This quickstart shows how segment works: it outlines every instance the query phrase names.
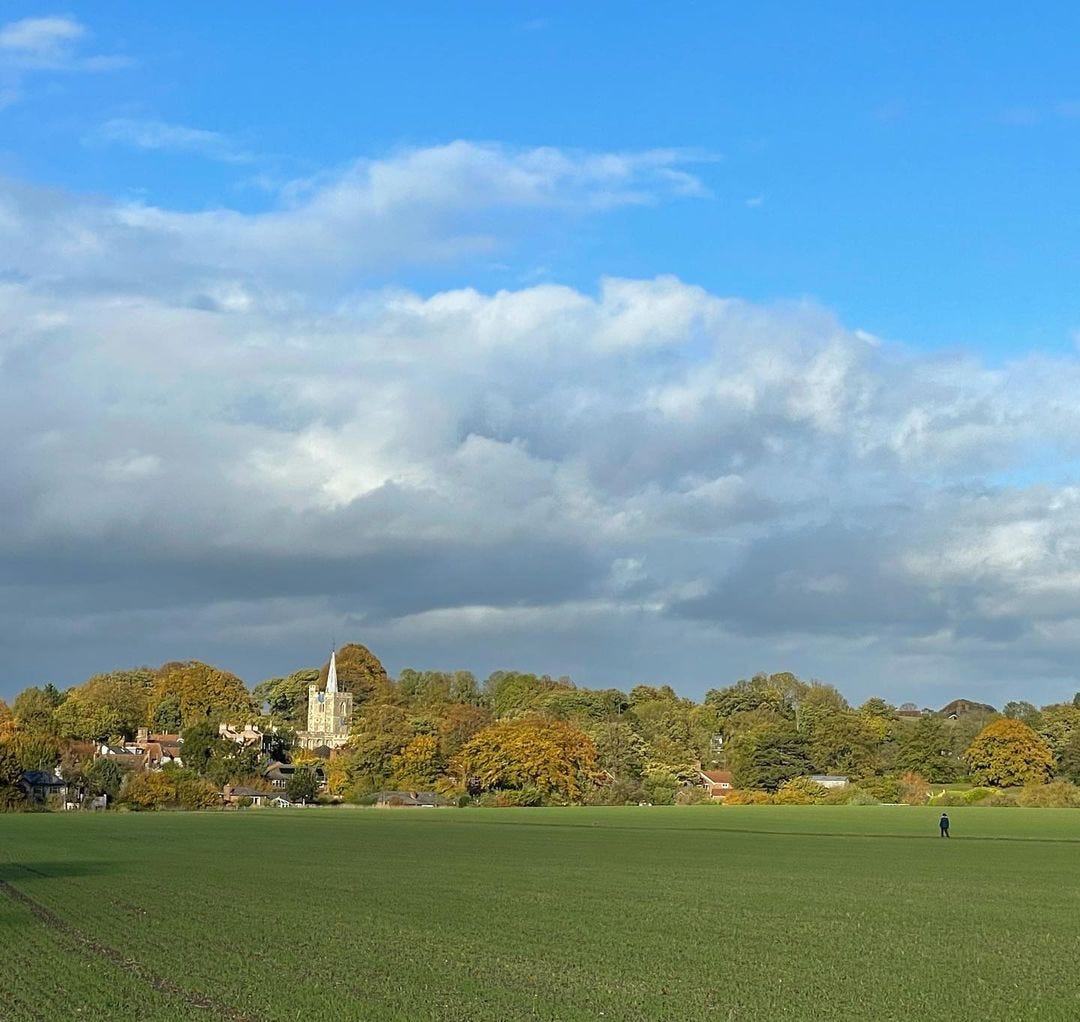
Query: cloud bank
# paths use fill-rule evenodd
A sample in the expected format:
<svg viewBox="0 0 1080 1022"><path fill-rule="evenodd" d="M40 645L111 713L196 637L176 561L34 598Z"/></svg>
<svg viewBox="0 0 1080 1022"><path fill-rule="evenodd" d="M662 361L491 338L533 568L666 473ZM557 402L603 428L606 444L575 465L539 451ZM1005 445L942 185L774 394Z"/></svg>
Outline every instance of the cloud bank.
<svg viewBox="0 0 1080 1022"><path fill-rule="evenodd" d="M1069 481L1080 435L1080 359L1032 356L994 367L964 353L922 355L851 329L813 302L760 306L672 279L602 279L592 294L552 284L487 294L466 288L426 294L365 286L363 275L391 267L466 260L501 248L530 214L565 218L706 193L679 153L586 154L459 143L358 162L330 176L292 184L266 212L187 212L97 200L8 182L0 186L0 507L0 599L5 643L25 685L44 648L64 681L135 660L217 654L251 675L317 659L330 636L367 641L396 668L408 662L487 669L509 664L576 675L586 685L670 681L690 695L762 667L820 674L846 691L933 703L955 690L993 699L1071 694L1080 642L1080 488Z"/></svg>

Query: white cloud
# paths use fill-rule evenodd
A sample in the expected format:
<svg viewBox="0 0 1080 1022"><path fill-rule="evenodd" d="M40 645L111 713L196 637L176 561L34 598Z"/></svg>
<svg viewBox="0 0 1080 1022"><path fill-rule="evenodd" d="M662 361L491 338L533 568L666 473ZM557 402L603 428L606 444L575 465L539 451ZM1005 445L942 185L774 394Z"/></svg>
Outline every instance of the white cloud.
<svg viewBox="0 0 1080 1022"><path fill-rule="evenodd" d="M253 157L233 140L222 133L154 120L143 120L124 118L114 118L103 123L92 138L128 145L142 150L173 152L190 152L215 160L232 163L249 162Z"/></svg>
<svg viewBox="0 0 1080 1022"><path fill-rule="evenodd" d="M292 184L284 190L280 204L265 212L246 215L225 208L187 214L146 205L93 203L11 184L0 191L0 264L74 285L159 288L175 293L178 288L220 286L221 281L248 283L252 287L331 289L357 271L386 271L405 264L445 262L500 248L515 232L520 219L540 214L575 215L622 205L682 196L685 189L660 172L675 169L681 158L673 151L607 155L568 153L551 149L518 150L459 141L429 149L405 151L387 159L358 161L334 175Z"/></svg>
<svg viewBox="0 0 1080 1022"><path fill-rule="evenodd" d="M130 65L132 61L120 55L84 54L80 46L90 37L87 28L74 18L63 16L48 16L27 18L0 25L0 110L24 98L24 83L30 75L48 73L91 73L113 71Z"/></svg>
<svg viewBox="0 0 1080 1022"><path fill-rule="evenodd" d="M296 186L279 208L257 215L223 210L199 214L99 203L10 184L0 194L0 465L8 482L0 495L0 599L11 636L124 634L136 619L168 643L198 627L225 647L295 614L312 627L346 620L395 648L453 651L456 662L507 644L509 634L539 655L548 629L560 637L541 669L585 671L584 682L627 682L605 671L639 671L657 647L682 688L718 681L716 662L768 668L771 656L841 684L930 685L912 671L936 671L946 683L1026 673L1063 686L1080 651L1080 497L1059 475L1080 453L1080 356L1027 357L993 368L968 355L922 356L846 327L814 304L756 306L668 278L600 281L595 294L552 284L486 294L468 287L434 293L349 289L326 281L336 269L469 253L482 223L501 241L508 211L596 211L600 194L674 196L660 157L593 156L459 144L357 164L334 176Z"/></svg>
<svg viewBox="0 0 1080 1022"><path fill-rule="evenodd" d="M54 59L69 52L72 43L86 35L86 28L80 23L68 17L51 17L29 18L7 24L0 28L0 49L23 54L29 54L40 59Z"/></svg>

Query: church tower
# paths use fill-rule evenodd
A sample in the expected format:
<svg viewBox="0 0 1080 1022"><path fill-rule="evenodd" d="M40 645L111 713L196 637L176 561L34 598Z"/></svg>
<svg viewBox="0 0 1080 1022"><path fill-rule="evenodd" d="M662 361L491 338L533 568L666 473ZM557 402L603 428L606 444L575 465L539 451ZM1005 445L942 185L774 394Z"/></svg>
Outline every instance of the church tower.
<svg viewBox="0 0 1080 1022"><path fill-rule="evenodd" d="M324 746L332 749L345 744L348 738L354 698L351 693L338 691L336 663L336 652L332 650L325 689L321 691L318 684L309 685L307 730L297 735L297 742L303 748L314 749Z"/></svg>

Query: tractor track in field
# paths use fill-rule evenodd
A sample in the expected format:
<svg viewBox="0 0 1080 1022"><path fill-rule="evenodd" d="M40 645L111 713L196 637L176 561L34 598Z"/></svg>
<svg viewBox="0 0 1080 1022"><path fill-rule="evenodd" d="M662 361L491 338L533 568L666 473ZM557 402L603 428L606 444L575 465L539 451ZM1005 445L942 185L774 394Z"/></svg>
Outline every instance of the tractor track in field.
<svg viewBox="0 0 1080 1022"><path fill-rule="evenodd" d="M176 997L191 1007L212 1013L228 1022L261 1022L257 1016L217 1001L200 993L190 991L155 973L139 962L89 936L7 881L0 878L0 892L12 901L27 908L38 921L53 933L76 945L79 949L107 961L137 978L159 992ZM32 873L45 876L32 869L27 869Z"/></svg>

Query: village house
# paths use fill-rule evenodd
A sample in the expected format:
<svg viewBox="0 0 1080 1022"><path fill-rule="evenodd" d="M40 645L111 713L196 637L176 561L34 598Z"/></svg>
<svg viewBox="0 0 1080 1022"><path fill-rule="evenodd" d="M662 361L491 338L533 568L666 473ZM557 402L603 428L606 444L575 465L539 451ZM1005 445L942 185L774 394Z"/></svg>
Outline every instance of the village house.
<svg viewBox="0 0 1080 1022"><path fill-rule="evenodd" d="M46 805L54 801L66 806L68 800L69 786L68 782L62 779L58 770L54 772L36 770L22 772L18 782L29 802L36 805Z"/></svg>
<svg viewBox="0 0 1080 1022"><path fill-rule="evenodd" d="M225 740L230 741L245 748L255 748L262 749L265 737L263 732L256 726L250 723L241 728L235 728L225 723L220 723L218 729L219 737Z"/></svg>
<svg viewBox="0 0 1080 1022"><path fill-rule="evenodd" d="M177 734L151 734L147 728L140 728L134 740L125 743L121 746L100 743L95 747L94 758L108 758L124 769L139 772L156 771L171 763L179 767L183 766L181 753L182 749L182 738Z"/></svg>
<svg viewBox="0 0 1080 1022"><path fill-rule="evenodd" d="M730 771L722 770L703 770L699 768L698 773L698 784L704 787L710 796L714 798L723 798L733 787L733 776Z"/></svg>
<svg viewBox="0 0 1080 1022"><path fill-rule="evenodd" d="M240 806L245 799L249 799L249 806L261 807L274 797L274 793L240 785L232 785L226 784L221 792L224 804L228 806Z"/></svg>
<svg viewBox="0 0 1080 1022"><path fill-rule="evenodd" d="M283 791L287 786L289 781L298 768L296 764L288 764L276 761L270 763L263 772L263 776L275 790ZM317 788L324 791L326 784L325 772L321 766L315 765L314 770Z"/></svg>

